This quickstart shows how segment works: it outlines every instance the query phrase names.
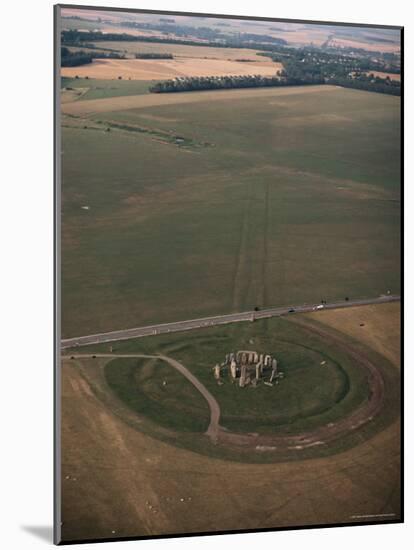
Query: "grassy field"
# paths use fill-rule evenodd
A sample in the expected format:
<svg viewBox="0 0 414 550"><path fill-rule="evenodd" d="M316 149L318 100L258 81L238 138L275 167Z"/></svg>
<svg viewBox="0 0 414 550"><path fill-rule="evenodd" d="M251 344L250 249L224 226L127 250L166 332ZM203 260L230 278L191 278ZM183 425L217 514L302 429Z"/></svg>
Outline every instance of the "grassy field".
<svg viewBox="0 0 414 550"><path fill-rule="evenodd" d="M180 374L164 362L159 360L130 359L115 359L105 366L105 374L108 384L118 397L130 407L136 413L148 417L156 423L175 430L184 431L205 432L209 421L209 411L207 405L193 386Z"/></svg>
<svg viewBox="0 0 414 550"><path fill-rule="evenodd" d="M356 439L357 444L334 455L292 460L275 464L252 464L238 460L221 460L185 449L173 438L167 443L160 437L151 437L146 422L132 423L121 414L119 402L108 401L108 393L97 393L93 373L105 367L97 360L86 360L83 366L74 361L64 361L62 371L62 440L64 460L62 467L63 517L63 536L65 540L78 540L84 538L114 537L280 527L363 521L354 516L378 514L378 519L399 519L400 509L400 429L398 417L383 425L381 431L369 434L363 430ZM383 363L381 342L387 341L391 349L398 350L399 334L389 328L399 324L399 304L356 308L311 314L313 318L327 329L343 330L345 337L378 360L379 368ZM161 349L181 358L185 350L179 347L190 339L192 334L166 336ZM114 351L125 352L135 349L151 352L154 344L148 340L120 342ZM392 359L385 362L394 380L394 391L399 392L399 354ZM398 408L398 398L390 406ZM205 342L212 332L207 328ZM171 338L179 339L173 346ZM366 325L360 328L361 318Z"/></svg>
<svg viewBox="0 0 414 550"><path fill-rule="evenodd" d="M190 369L215 397L219 403L221 410L220 424L224 427L237 432L280 433L300 433L337 420L350 412L368 397L369 391L365 372L348 357L333 346L314 337L301 328L284 320L274 319L255 323L253 327L247 323L196 331L186 335L140 339L124 344L118 343L116 347L129 352L146 353L155 353L160 350L177 359ZM179 431L187 430L189 421L193 423L193 431L206 431L205 412L199 404L196 410L195 396L184 391L174 393L173 388L163 386L164 376L162 372L152 371L151 385L147 391L140 384L137 393L137 383L131 383L132 377L148 368L152 360L115 359L106 366L106 377L109 386L128 404L137 412L157 422L174 422ZM250 387L243 389L232 383L229 376L224 375L222 379L223 385L218 385L213 376L212 367L224 359L225 354L240 349L254 349L261 353L270 353L278 358L279 368L284 374L284 378L272 388L261 383L256 388ZM191 411L191 420L181 417L181 409ZM147 406L148 394L157 406L153 410L151 406ZM158 409L161 404L167 421L162 418ZM145 399L140 400L141 391L145 391ZM141 401L139 410L134 401ZM197 399L203 404L203 399L201 395ZM175 409L178 415L174 420Z"/></svg>
<svg viewBox="0 0 414 550"><path fill-rule="evenodd" d="M369 359L380 372L385 384L385 403L380 414L357 432L352 431L320 447L309 447L298 452L283 448L269 454L258 454L254 448L241 450L227 445L211 445L204 435L209 419L209 412L203 397L194 390L183 377L161 362L155 368L154 359L106 358L102 366L98 360L86 359L86 366L79 365L83 374L108 407L116 409L121 417L132 426L154 437L213 457L244 461L263 462L301 459L330 454L345 450L385 428L396 419L399 405L399 376L388 359L367 347L367 341L360 342L351 334L342 335L347 347L342 348L333 340L319 336L294 322L283 319L272 319L193 330L189 333L162 335L117 342L113 344L113 354L163 354L178 360L197 377L218 402L221 410L220 425L231 432L282 435L302 434L336 422L348 416L371 397L365 368L351 355L350 350L357 350ZM222 379L223 385L218 385L213 376L212 367L223 360L225 354L239 349L255 349L260 353L269 353L277 357L284 378L272 388L261 383L256 387L240 388L225 375ZM82 347L82 353L108 352L109 344ZM384 325L378 328L384 334ZM380 310L381 319L386 317Z"/></svg>
<svg viewBox="0 0 414 550"><path fill-rule="evenodd" d="M305 315L311 319L327 323L337 330L350 336L360 342L376 349L379 353L387 358L398 368L400 368L401 348L401 331L400 304L396 302L382 305L363 306L350 309L335 310L335 311L314 312Z"/></svg>
<svg viewBox="0 0 414 550"><path fill-rule="evenodd" d="M101 79L71 78L64 77L61 79L62 89L62 99L65 100L65 97L73 90L79 94L71 100L81 100L100 99L108 97L116 97L128 95L136 95L149 93L148 90L153 81L144 81L120 80L116 79L108 80ZM72 87L72 90L67 89Z"/></svg>
<svg viewBox="0 0 414 550"><path fill-rule="evenodd" d="M399 131L399 98L340 88L323 93L314 88L259 90L174 94L155 97L159 105L147 107L132 97L134 108L122 109L124 97L107 98L113 91L108 87L101 91L106 110L99 112L100 101L77 101L74 105L93 105L92 112L76 118L64 116L63 146L62 285L63 337L266 306L370 296L388 291L399 293ZM114 96L125 92L131 83L111 81L111 86L119 87ZM181 148L176 137L182 138L190 146ZM98 129L83 128L98 123Z"/></svg>

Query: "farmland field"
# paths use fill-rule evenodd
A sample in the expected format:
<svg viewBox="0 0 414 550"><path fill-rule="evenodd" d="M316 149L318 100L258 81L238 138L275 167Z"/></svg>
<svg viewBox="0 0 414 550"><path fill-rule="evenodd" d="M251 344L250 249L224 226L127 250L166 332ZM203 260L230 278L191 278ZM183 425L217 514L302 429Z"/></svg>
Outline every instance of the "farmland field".
<svg viewBox="0 0 414 550"><path fill-rule="evenodd" d="M127 95L149 94L148 90L153 82L141 80L139 81L111 79L96 79L76 78L62 77L62 86L61 99L62 103L71 102L78 100L82 100L101 99L107 97L115 97Z"/></svg>
<svg viewBox="0 0 414 550"><path fill-rule="evenodd" d="M399 193L400 173L399 150L399 98L374 93L331 87L280 88L163 94L111 97L111 81L90 80L89 85L105 82L95 99L63 103L63 207L62 304L64 337L267 306L374 296L390 291L399 294Z"/></svg>
<svg viewBox="0 0 414 550"><path fill-rule="evenodd" d="M111 48L115 49L119 52L129 55L134 55L137 53L168 53L173 54L175 58L217 59L226 60L249 59L253 61L259 61L264 59L257 55L257 51L249 48L223 48L211 46L198 46L177 44L157 43L115 41L111 41ZM107 43L96 41L96 47L107 47Z"/></svg>
<svg viewBox="0 0 414 550"><path fill-rule="evenodd" d="M77 75L81 78L87 76L92 79L114 79L146 80L167 79L190 76L198 77L205 76L252 75L274 76L283 66L279 63L274 63L263 58L258 58L257 62L251 63L219 59L200 59L183 58L179 59L158 59L154 60L142 59L102 59L94 60L92 64L79 67L62 67L62 76L72 78Z"/></svg>

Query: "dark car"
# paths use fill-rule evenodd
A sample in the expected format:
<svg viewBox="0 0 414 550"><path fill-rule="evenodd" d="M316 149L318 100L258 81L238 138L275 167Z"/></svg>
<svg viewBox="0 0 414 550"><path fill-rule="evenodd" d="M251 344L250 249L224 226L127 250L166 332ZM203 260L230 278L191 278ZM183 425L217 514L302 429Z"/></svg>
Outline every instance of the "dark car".
<svg viewBox="0 0 414 550"><path fill-rule="evenodd" d="M291 308L291 310L290 308L288 312L290 313L294 313L295 311L295 309Z"/></svg>

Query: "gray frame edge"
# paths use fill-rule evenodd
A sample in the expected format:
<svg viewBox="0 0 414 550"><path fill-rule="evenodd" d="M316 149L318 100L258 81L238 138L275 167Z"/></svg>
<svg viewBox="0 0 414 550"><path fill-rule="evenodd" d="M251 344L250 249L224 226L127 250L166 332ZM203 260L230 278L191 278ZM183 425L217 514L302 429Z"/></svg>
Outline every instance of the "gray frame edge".
<svg viewBox="0 0 414 550"><path fill-rule="evenodd" d="M54 251L54 279L54 360L54 494L53 517L53 541L57 546L61 541L61 363L60 352L61 330L61 244L60 240L61 232L61 127L60 100L60 64L61 60L60 43L60 36L61 32L60 17L61 7L54 4L54 30L53 59L54 113L54 163L53 167L54 175L54 210L53 214L54 222L54 239L53 243Z"/></svg>

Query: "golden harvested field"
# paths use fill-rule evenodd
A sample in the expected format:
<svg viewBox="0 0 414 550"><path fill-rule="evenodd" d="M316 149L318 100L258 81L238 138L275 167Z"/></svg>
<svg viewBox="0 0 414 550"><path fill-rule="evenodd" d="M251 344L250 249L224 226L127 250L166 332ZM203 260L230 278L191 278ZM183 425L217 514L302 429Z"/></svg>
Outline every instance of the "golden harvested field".
<svg viewBox="0 0 414 550"><path fill-rule="evenodd" d="M214 459L168 445L152 438L127 425L95 395L75 362L64 360L62 370L62 451L65 458L62 469L63 517L63 537L65 541L89 538L134 536L277 527L326 523L340 523L365 520L364 515L378 515L378 519L398 519L400 494L399 481L399 421L368 440L345 452L325 458L284 463L255 465ZM366 323L365 340L378 352L390 347L396 365L399 336L397 329L399 317L398 303L324 312L312 314L318 321L334 327L342 327L346 333L353 335L362 318Z"/></svg>
<svg viewBox="0 0 414 550"><path fill-rule="evenodd" d="M195 77L208 76L243 75L252 75L275 76L278 70L282 68L281 64L270 61L244 62L231 61L227 60L181 58L177 59L159 59L155 60L131 59L105 59L93 60L92 64L74 67L62 67L61 74L65 77L87 77L94 79L115 79L119 78L137 80L155 80L191 76Z"/></svg>
<svg viewBox="0 0 414 550"><path fill-rule="evenodd" d="M75 101L66 103L62 106L62 113L72 115L79 116L103 112L120 111L157 106L192 103L205 102L213 101L219 99L222 101L231 101L237 99L250 98L273 97L277 98L285 96L290 96L317 93L325 93L334 92L341 89L340 87L327 85L314 85L316 86L284 87L277 87L205 91L177 94L152 94L129 96L124 96L90 100L79 102Z"/></svg>

